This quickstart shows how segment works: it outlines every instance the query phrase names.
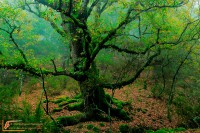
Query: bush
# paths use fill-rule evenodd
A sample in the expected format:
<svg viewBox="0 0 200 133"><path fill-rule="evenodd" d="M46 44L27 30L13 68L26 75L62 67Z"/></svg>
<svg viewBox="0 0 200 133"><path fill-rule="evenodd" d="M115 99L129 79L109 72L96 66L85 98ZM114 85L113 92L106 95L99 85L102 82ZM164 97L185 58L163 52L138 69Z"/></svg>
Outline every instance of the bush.
<svg viewBox="0 0 200 133"><path fill-rule="evenodd" d="M6 120L7 119L12 116L13 116L15 111L13 110L15 109L11 109L13 105L12 103L12 99L15 95L17 92L17 86L14 84L18 83L15 81L9 85L2 85L0 82L0 119L3 119L3 116Z"/></svg>
<svg viewBox="0 0 200 133"><path fill-rule="evenodd" d="M100 130L98 127L93 127L93 131L97 133L101 131Z"/></svg>
<svg viewBox="0 0 200 133"><path fill-rule="evenodd" d="M192 102L188 97L187 97L183 95L182 96L179 92L179 95L176 96L173 102L174 103L176 107L176 111L178 114L179 115L183 118L184 118L184 120L182 124L179 126L183 126L189 128L198 128L200 125L200 120L197 119L200 117L198 117L200 113L200 102L199 102L194 98Z"/></svg>
<svg viewBox="0 0 200 133"><path fill-rule="evenodd" d="M130 127L130 126L126 124L121 124L123 125L120 125L119 129L121 133L143 133L152 131L153 130L149 130L152 128L146 127L144 127L140 125L135 127Z"/></svg>
<svg viewBox="0 0 200 133"><path fill-rule="evenodd" d="M119 129L121 133L128 133L130 131L130 127L126 124L121 124L123 125L120 125Z"/></svg>
<svg viewBox="0 0 200 133"><path fill-rule="evenodd" d="M158 98L160 98L162 93L163 88L162 87L161 85L156 83L151 89L151 94L152 92L153 97Z"/></svg>
<svg viewBox="0 0 200 133"><path fill-rule="evenodd" d="M91 130L94 126L92 124L88 124L87 127L88 130Z"/></svg>
<svg viewBox="0 0 200 133"><path fill-rule="evenodd" d="M101 122L99 125L102 127L106 126L105 125L105 124Z"/></svg>

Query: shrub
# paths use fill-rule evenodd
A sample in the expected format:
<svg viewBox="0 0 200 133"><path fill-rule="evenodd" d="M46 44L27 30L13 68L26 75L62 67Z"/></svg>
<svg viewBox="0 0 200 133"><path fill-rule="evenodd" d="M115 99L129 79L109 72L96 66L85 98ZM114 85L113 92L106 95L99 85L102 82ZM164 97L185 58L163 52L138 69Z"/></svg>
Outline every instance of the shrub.
<svg viewBox="0 0 200 133"><path fill-rule="evenodd" d="M128 133L130 131L130 127L126 124L121 124L123 125L120 125L119 129L121 133Z"/></svg>
<svg viewBox="0 0 200 133"><path fill-rule="evenodd" d="M94 126L92 124L88 124L87 127L88 130L91 130Z"/></svg>
<svg viewBox="0 0 200 133"><path fill-rule="evenodd" d="M93 131L97 133L101 131L100 130L98 127L93 127Z"/></svg>
<svg viewBox="0 0 200 133"><path fill-rule="evenodd" d="M105 125L105 124L101 122L99 125L102 127L106 126Z"/></svg>

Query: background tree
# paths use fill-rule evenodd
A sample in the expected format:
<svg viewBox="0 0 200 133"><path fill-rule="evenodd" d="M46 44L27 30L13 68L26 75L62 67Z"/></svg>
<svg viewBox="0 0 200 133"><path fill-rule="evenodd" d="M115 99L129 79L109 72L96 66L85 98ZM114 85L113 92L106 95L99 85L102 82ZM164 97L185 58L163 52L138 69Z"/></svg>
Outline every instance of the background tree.
<svg viewBox="0 0 200 133"><path fill-rule="evenodd" d="M63 76L68 76L78 81L80 88L81 96L75 99L73 103L68 103L68 109L73 110L79 110L85 112L80 115L77 115L75 121L71 122L69 117L59 118L63 125L67 125L74 124L78 122L92 119L103 119L102 113L108 113L108 108L110 108L111 114L126 120L130 119L127 113L122 109L124 104L116 104L116 100L113 100L110 96L105 93L103 88L113 89L121 88L134 82L140 75L164 49L172 48L177 45L183 44L187 42L198 40L200 36L199 29L200 31L199 16L189 13L196 8L187 6L193 2L169 0L130 1L114 0L110 1L106 0L96 0L92 1L88 0L71 0L67 1L59 0L22 0L18 2L9 1L1 2L1 29L3 36L7 36L2 43L0 68L15 69L20 69L35 76L41 77L43 75ZM64 67L57 61L59 57L45 59L42 61L37 56L35 50L29 46L24 46L25 42L22 41L24 36L28 36L35 27L30 28L35 21L26 15L36 16L35 15L45 20L37 19L42 22L45 21L50 22L51 27L62 37L63 41L69 49L70 53L70 63ZM120 62L120 67L110 67L111 72L101 70L104 66L102 57L108 60L106 63L113 61L112 65L116 66ZM34 36L30 35L30 43L34 45L43 37ZM116 75L116 70L123 66L122 70L128 70ZM108 101L113 101L111 102L117 105L113 107ZM6 41L9 37L12 43L6 47L11 42ZM185 11L190 14L183 15ZM110 78L104 75L105 72ZM172 16L171 12L175 13ZM54 39L61 39L57 37Z"/></svg>

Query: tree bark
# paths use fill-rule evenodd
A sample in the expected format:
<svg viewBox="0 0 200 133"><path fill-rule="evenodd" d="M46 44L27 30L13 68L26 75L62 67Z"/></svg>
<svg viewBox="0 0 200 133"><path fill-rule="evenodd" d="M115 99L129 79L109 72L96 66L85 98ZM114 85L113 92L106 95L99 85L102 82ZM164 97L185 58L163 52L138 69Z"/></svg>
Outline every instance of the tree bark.
<svg viewBox="0 0 200 133"><path fill-rule="evenodd" d="M80 81L79 83L82 96L82 97L84 100L84 111L87 112L92 113L90 114L95 114L95 113L98 109L99 111L104 108L103 107L105 98L105 93L103 89L103 88L98 86L99 82L99 74L95 64L94 62L91 67L87 72L87 77L84 81Z"/></svg>
<svg viewBox="0 0 200 133"><path fill-rule="evenodd" d="M84 103L83 102L84 112L85 112L87 117L90 118L92 118L96 120L105 120L109 121L109 118L110 116L108 116L109 110L111 116L114 116L118 117L124 120L130 120L130 118L127 112L123 110L123 106L127 104L127 103L115 99L109 95L105 93L104 89L101 85L100 87L99 73L98 69L97 69L95 64L93 63L91 66L91 67L87 73L87 77L86 80L79 82L81 92ZM106 117L103 117L102 113L106 115ZM115 107L111 106L114 105Z"/></svg>

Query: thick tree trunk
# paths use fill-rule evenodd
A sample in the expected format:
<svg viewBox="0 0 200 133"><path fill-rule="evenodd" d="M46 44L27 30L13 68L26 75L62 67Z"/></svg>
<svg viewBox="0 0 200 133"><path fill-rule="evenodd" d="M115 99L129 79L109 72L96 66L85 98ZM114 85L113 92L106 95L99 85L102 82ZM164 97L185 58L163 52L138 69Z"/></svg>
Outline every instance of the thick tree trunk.
<svg viewBox="0 0 200 133"><path fill-rule="evenodd" d="M84 100L84 112L86 113L87 117L93 118L97 120L101 120L106 118L101 115L102 113L107 115L108 116L107 118L111 117L109 116L108 115L110 109L111 116L116 116L121 118L125 120L129 120L130 119L127 113L122 109L123 107L126 103L120 101L111 97L110 95L106 94L103 88L98 86L100 82L99 79L99 73L94 64L93 64L91 68L88 72L87 74L88 78L80 83L80 88L82 96L82 97ZM114 105L117 107L112 107L111 104L116 104ZM111 103L110 102L111 100Z"/></svg>
<svg viewBox="0 0 200 133"><path fill-rule="evenodd" d="M98 110L100 111L103 107L105 103L104 104L105 94L104 89L100 87L98 87L99 81L99 74L97 68L96 70L96 66L93 62L93 64L89 70L88 70L87 74L87 78L83 81L79 82L81 93L84 100L84 111L89 113L93 114Z"/></svg>
<svg viewBox="0 0 200 133"><path fill-rule="evenodd" d="M57 120L59 124L60 122L62 126L67 126L77 124L80 122L88 121L92 120L109 121L111 117L111 116L115 116L121 119L125 120L129 120L131 119L127 113L127 112L123 110L123 106L127 104L128 103L123 102L111 97L110 95L106 94L103 88L99 86L100 81L99 80L99 73L94 64L92 64L92 65L88 71L86 72L87 78L85 78L85 80L79 82L81 93L81 97L77 96L72 99L67 99L69 100L65 101L64 108L70 110L77 110L81 111L81 113L73 116L66 116L58 117Z"/></svg>
<svg viewBox="0 0 200 133"><path fill-rule="evenodd" d="M130 120L130 118L126 111L123 110L123 106L127 104L128 103L123 102L111 97L110 95L106 94L103 88L97 87L86 80L85 82L81 83L81 91L84 101L84 112L86 113L86 117L91 119L100 120L109 120L110 118L110 116L114 116L124 120ZM112 106L113 104L114 106L114 107ZM101 114L103 113L104 115ZM111 100L111 104L110 102Z"/></svg>
<svg viewBox="0 0 200 133"><path fill-rule="evenodd" d="M93 82L89 82L92 80L87 80L81 83L80 84L82 96L84 100L84 111L88 116L93 117L94 117L103 112L105 112L106 108L108 111L108 104L106 102L106 98L105 93L103 89L103 88L98 87L97 88Z"/></svg>

